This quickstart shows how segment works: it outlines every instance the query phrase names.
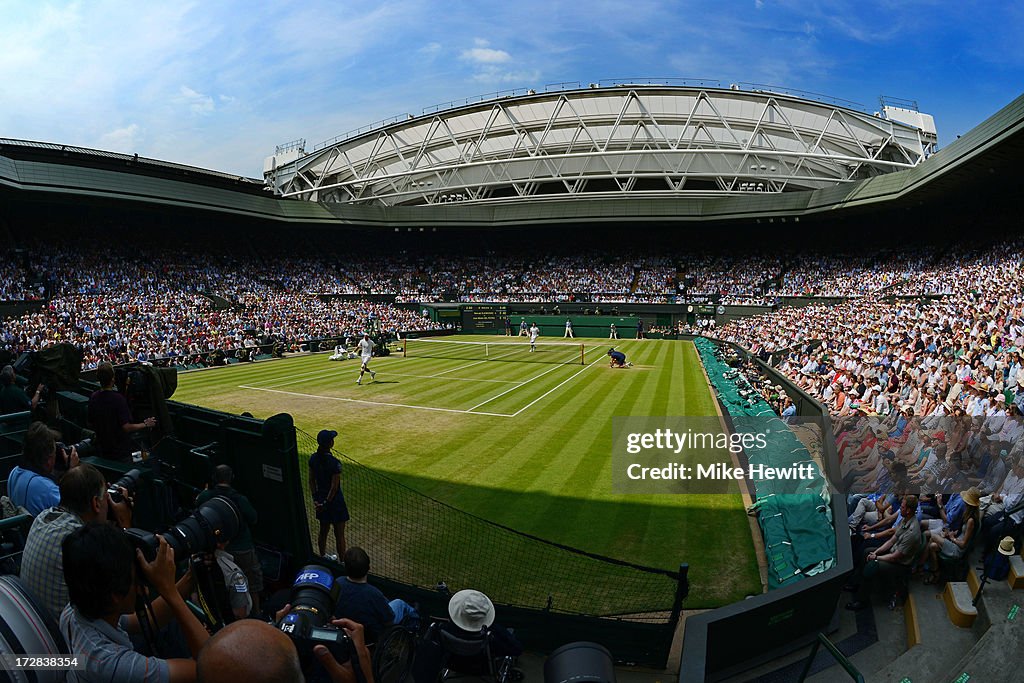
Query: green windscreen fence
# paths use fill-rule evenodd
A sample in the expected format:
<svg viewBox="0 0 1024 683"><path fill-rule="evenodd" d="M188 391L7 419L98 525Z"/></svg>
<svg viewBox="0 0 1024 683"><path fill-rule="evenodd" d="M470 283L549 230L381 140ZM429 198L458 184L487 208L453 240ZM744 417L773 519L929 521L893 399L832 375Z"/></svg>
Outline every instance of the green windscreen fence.
<svg viewBox="0 0 1024 683"><path fill-rule="evenodd" d="M365 548L371 557L371 573L406 585L431 589L443 580L453 592L467 587L482 591L498 604L573 614L623 618L667 625L675 618L680 573L619 561L544 540L488 521L417 492L393 478L334 451L342 465L341 486L352 518L346 528L346 543ZM316 449L315 439L300 430L295 430L313 546L317 527L307 483L309 457ZM328 553L334 552L332 536L328 537Z"/></svg>
<svg viewBox="0 0 1024 683"><path fill-rule="evenodd" d="M769 570L769 588L774 589L830 568L835 562L836 536L829 503L829 488L821 469L795 431L802 427L785 423L749 384L744 376L726 362L720 346L704 337L693 340L722 406L728 411L735 433L765 434L766 447L747 451L748 462L753 465L763 464L775 468L786 468L812 464L817 476L810 479L759 479L754 482L755 508L764 539ZM804 429L805 434L813 434L815 429Z"/></svg>
<svg viewBox="0 0 1024 683"><path fill-rule="evenodd" d="M571 320L573 324L573 334L578 337L586 337L609 338L611 325L615 325L621 339L635 339L637 320L636 316L629 316L562 314L558 315L546 314L512 313L509 316L514 334L518 334L521 322L525 320L528 324L537 323L543 339L552 337L564 338L566 321Z"/></svg>

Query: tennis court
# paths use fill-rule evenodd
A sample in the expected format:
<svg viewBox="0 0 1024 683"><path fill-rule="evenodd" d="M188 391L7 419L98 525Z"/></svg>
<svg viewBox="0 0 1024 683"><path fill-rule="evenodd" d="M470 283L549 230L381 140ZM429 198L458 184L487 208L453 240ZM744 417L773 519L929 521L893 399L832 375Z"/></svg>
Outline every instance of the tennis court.
<svg viewBox="0 0 1024 683"><path fill-rule="evenodd" d="M296 425L312 435L324 427L339 430L336 448L350 457L444 503L517 530L604 556L674 570L682 561L691 563L691 607L721 606L761 590L748 521L739 495L624 495L612 493L611 468L612 420L613 416L716 415L715 406L694 347L690 342L666 340L623 340L614 343L635 365L627 369L608 368L608 340L585 339L568 346L543 347L531 354L528 341L502 337L459 335L458 341L490 342L489 348L442 344L371 360L377 378L358 387L359 360L330 361L325 353L181 374L174 399L235 413L247 411L260 418L283 412L293 415Z"/></svg>
<svg viewBox="0 0 1024 683"><path fill-rule="evenodd" d="M411 340L393 355L374 359L369 365L376 373L376 380L366 376L362 385L354 384L359 375L359 361L355 359L339 361L321 369L310 370L283 380L240 384L239 389L299 397L418 410L462 413L501 418L516 417L550 397L557 401L557 393L594 366L607 361L605 344L538 344L532 352L528 341L510 342Z"/></svg>

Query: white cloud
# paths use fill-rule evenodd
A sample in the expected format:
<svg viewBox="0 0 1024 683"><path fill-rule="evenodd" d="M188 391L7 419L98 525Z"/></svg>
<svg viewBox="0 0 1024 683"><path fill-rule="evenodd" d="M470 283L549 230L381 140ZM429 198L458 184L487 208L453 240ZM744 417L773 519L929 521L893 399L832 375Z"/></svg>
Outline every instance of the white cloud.
<svg viewBox="0 0 1024 683"><path fill-rule="evenodd" d="M128 0L45 0L39 3L0 1L0 102L0 135L119 150L256 176L276 143L300 137L318 141L388 116L489 91L622 76L682 76L775 84L866 101L880 89L918 98L940 119L951 120L939 104L980 117L1003 105L1022 80L1024 10L992 2L993 11L981 13L939 0L890 0L852 4L838 0L753 0L747 12L729 13L713 0L631 0L626 13L618 0L592 0L581 13L577 3L524 0L514 3L452 4L443 11L427 0L349 3L314 0L299 7L229 0L219 2L133 3ZM864 45L885 45L886 60L865 59ZM957 121L960 133L971 126Z"/></svg>
<svg viewBox="0 0 1024 683"><path fill-rule="evenodd" d="M215 104L212 97L198 92L187 86L183 85L180 88L180 96L179 101L188 106L190 111L194 114L203 115L211 113L215 110Z"/></svg>
<svg viewBox="0 0 1024 683"><path fill-rule="evenodd" d="M508 71L489 65L472 76L473 81L484 83L498 83L524 87L536 85L542 76L539 71L520 70Z"/></svg>
<svg viewBox="0 0 1024 683"><path fill-rule="evenodd" d="M477 47L468 50L464 50L460 55L462 59L473 62L483 64L492 64L505 63L511 61L512 57L507 51L483 47Z"/></svg>
<svg viewBox="0 0 1024 683"><path fill-rule="evenodd" d="M96 148L101 150L125 153L134 153L138 150L140 128L137 124L133 123L130 125L107 132L100 137L95 144Z"/></svg>

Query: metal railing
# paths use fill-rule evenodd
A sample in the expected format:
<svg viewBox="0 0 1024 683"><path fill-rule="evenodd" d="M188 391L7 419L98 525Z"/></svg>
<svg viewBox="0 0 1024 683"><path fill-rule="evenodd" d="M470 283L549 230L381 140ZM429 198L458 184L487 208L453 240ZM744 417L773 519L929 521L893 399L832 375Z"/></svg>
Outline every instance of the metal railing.
<svg viewBox="0 0 1024 683"><path fill-rule="evenodd" d="M852 663L823 633L819 633L812 647L802 672L797 683L803 683L806 679L810 672L811 667L820 647L824 646L826 650L846 672L850 678L858 683L864 683L864 677Z"/></svg>

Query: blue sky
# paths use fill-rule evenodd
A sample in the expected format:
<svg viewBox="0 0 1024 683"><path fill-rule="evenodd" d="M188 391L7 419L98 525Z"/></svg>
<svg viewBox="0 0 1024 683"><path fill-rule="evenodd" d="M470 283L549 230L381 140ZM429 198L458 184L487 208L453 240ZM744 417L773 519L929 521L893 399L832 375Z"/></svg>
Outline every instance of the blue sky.
<svg viewBox="0 0 1024 683"><path fill-rule="evenodd" d="M542 88L555 82L648 77L710 78L724 83L751 82L816 92L857 102L875 111L879 95L918 100L921 110L935 115L942 147L1024 92L1024 4L1005 2L782 0L603 1L430 1L262 3L254 2L123 2L112 0L53 3L0 0L0 137L58 142L118 151L259 177L263 160L280 143L304 137L308 145L397 114L416 113L431 105L511 88Z"/></svg>

